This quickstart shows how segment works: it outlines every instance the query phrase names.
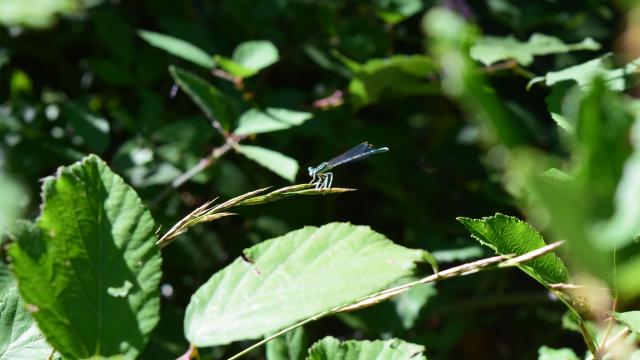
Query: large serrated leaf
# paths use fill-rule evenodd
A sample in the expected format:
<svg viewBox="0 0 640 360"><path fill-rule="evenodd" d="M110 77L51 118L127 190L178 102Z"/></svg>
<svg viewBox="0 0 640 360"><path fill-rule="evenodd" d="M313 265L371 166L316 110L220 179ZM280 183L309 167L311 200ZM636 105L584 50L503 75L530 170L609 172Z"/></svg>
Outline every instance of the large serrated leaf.
<svg viewBox="0 0 640 360"><path fill-rule="evenodd" d="M9 248L14 270L23 299L34 310L33 315L47 340L65 357L79 359L97 356L108 357L122 355L132 358L136 356L144 346L151 331L159 320L159 296L158 287L161 276L161 261L154 234L155 227L153 219L134 190L115 174L97 157L92 155L77 163L65 168L60 168L56 176L47 178L43 185L43 210L35 223L21 222L15 232L16 243Z"/></svg>
<svg viewBox="0 0 640 360"><path fill-rule="evenodd" d="M406 342L398 339L392 339L384 341L379 340L375 341L354 341L354 340L342 342L332 337L326 337L316 343L310 348L307 360L401 360L405 359L418 360L427 360L423 353L425 350L424 346Z"/></svg>
<svg viewBox="0 0 640 360"><path fill-rule="evenodd" d="M470 57L486 65L490 65L496 62L510 59L514 59L520 64L526 66L530 65L533 61L534 56L564 53L577 50L599 50L601 45L591 38L586 38L582 42L574 44L566 44L561 40L555 37L539 33L535 33L525 42L521 42L512 36L503 37L491 36L486 36L479 39L470 49Z"/></svg>
<svg viewBox="0 0 640 360"><path fill-rule="evenodd" d="M189 96L210 120L216 120L220 122L225 129L229 129L234 120L229 105L229 99L213 85L195 74L174 66L169 66L169 72L176 82Z"/></svg>
<svg viewBox="0 0 640 360"><path fill-rule="evenodd" d="M215 63L212 57L203 50L184 40L167 35L155 32L140 30L138 33L140 37L153 46L164 50L173 55L208 69L215 67Z"/></svg>
<svg viewBox="0 0 640 360"><path fill-rule="evenodd" d="M268 169L287 180L293 182L298 171L299 166L297 161L281 153L268 149L256 146L246 145L239 145L237 148L240 153Z"/></svg>
<svg viewBox="0 0 640 360"><path fill-rule="evenodd" d="M300 321L350 303L382 289L402 277L411 274L415 263L422 260L424 252L395 245L385 237L365 226L357 226L346 223L333 223L320 227L306 227L246 249L243 256L213 276L193 295L185 316L185 336L194 346L212 346L268 335Z"/></svg>
<svg viewBox="0 0 640 360"><path fill-rule="evenodd" d="M546 245L542 237L533 227L517 218L500 214L494 216L477 219L459 217L458 219L479 242L489 247L501 255L522 255L542 247ZM565 282L568 278L568 271L561 259L554 254L550 253L537 258L518 266L529 275L544 284L559 283Z"/></svg>
<svg viewBox="0 0 640 360"><path fill-rule="evenodd" d="M52 351L51 346L47 343L29 314L20 296L16 287L11 287L0 299L0 360L7 359L22 359L26 360L31 359L44 359L48 358Z"/></svg>

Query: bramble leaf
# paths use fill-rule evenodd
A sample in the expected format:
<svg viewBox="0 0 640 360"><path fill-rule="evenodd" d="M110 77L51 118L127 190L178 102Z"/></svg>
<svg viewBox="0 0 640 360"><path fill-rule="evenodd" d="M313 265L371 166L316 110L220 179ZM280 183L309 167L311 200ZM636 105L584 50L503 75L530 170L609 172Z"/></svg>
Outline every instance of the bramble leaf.
<svg viewBox="0 0 640 360"><path fill-rule="evenodd" d="M356 341L354 340L341 342L333 337L327 337L317 342L310 348L307 360L331 360L335 359L348 360L427 360L423 353L425 350L424 346L406 342L398 339L392 339L384 341L379 340L373 341Z"/></svg>
<svg viewBox="0 0 640 360"><path fill-rule="evenodd" d="M357 226L346 223L332 223L319 227L306 227L277 238L266 241L245 250L242 257L214 275L195 292L188 306L185 321L185 337L195 346L212 346L269 335L295 323L323 313L342 305L349 304L377 291L412 272L416 263L423 259L422 251L405 248L395 244L382 235L365 226Z"/></svg>
<svg viewBox="0 0 640 360"><path fill-rule="evenodd" d="M14 270L23 299L34 310L33 316L49 342L65 357L80 359L98 356L106 357L117 356L135 357L143 348L151 331L159 320L159 294L158 287L161 276L161 259L156 244L154 221L136 193L99 158L93 155L68 167L60 168L55 177L48 177L43 184L43 208L41 214L34 223L23 221L18 224L15 234L16 242L9 248Z"/></svg>
<svg viewBox="0 0 640 360"><path fill-rule="evenodd" d="M522 255L542 247L546 245L542 237L533 227L517 218L500 214L479 219L461 217L457 218L477 240L482 244L489 247L501 255ZM561 259L554 254L547 254L518 266L523 271L543 284L560 283L565 282L568 278L568 271Z"/></svg>

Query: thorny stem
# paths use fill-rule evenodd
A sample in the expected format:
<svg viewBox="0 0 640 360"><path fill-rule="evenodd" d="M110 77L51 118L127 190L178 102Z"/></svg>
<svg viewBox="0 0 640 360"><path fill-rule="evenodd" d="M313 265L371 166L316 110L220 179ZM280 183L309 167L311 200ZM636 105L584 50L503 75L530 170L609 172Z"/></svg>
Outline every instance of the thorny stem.
<svg viewBox="0 0 640 360"><path fill-rule="evenodd" d="M353 303L336 307L299 322L284 329L250 346L242 351L227 359L228 360L235 360L258 347L283 334L296 328L331 314L339 312L352 310L371 305L399 294L417 285L435 282L453 277L463 276L485 270L496 264L499 266L504 262L509 264L502 266L511 266L518 265L513 261L518 258L520 262L525 262L551 252L563 244L563 242L557 242L515 258L508 256L500 255L475 261L457 266L431 275L419 280L384 290L378 293L363 298Z"/></svg>

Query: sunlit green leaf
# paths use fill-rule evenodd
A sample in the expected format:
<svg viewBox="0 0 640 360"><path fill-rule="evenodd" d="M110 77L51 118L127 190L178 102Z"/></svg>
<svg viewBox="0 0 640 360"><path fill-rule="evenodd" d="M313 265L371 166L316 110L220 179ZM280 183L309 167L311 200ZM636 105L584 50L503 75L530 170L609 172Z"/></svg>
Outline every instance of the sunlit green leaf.
<svg viewBox="0 0 640 360"><path fill-rule="evenodd" d="M306 112L300 112L286 109L274 108L268 108L263 111L253 108L251 108L241 115L234 133L240 135L256 134L281 130L300 125L312 118L313 114Z"/></svg>
<svg viewBox="0 0 640 360"><path fill-rule="evenodd" d="M193 295L187 310L185 321L185 336L195 346L211 346L268 335L297 322L328 311L338 306L348 304L382 289L400 278L411 274L416 263L422 259L422 251L409 249L394 244L384 236L364 226L357 226L345 223L333 223L320 227L307 227L289 233L281 237L266 241L245 250L242 257L214 275Z"/></svg>
<svg viewBox="0 0 640 360"><path fill-rule="evenodd" d="M16 287L11 287L4 294L0 293L0 359L31 359L36 360L43 359L47 359L52 352L52 348L45 340L26 308L24 303L21 298Z"/></svg>
<svg viewBox="0 0 640 360"><path fill-rule="evenodd" d="M227 97L214 86L195 74L174 66L169 66L169 72L176 82L191 98L206 115L211 120L215 119L221 123L225 129L229 129L234 120L232 111Z"/></svg>
<svg viewBox="0 0 640 360"><path fill-rule="evenodd" d="M600 44L590 38L586 38L582 42L574 44L566 44L561 40L555 37L538 33L531 35L528 41L524 42L519 41L513 36L500 37L492 36L486 36L479 38L475 44L470 48L470 56L474 59L486 65L490 65L496 62L511 59L515 60L522 65L527 66L532 63L535 56L562 53L578 50L600 50Z"/></svg>
<svg viewBox="0 0 640 360"><path fill-rule="evenodd" d="M248 68L258 71L271 65L279 60L279 54L277 49L270 41L248 41L237 46L232 55L232 60L237 63Z"/></svg>
<svg viewBox="0 0 640 360"><path fill-rule="evenodd" d="M542 247L546 245L541 235L530 225L514 217L497 214L495 216L478 219L459 217L458 219L479 242L489 247L501 255L522 255ZM518 266L529 275L544 284L559 283L565 282L568 278L568 271L560 258L553 253L544 255L526 263Z"/></svg>
<svg viewBox="0 0 640 360"><path fill-rule="evenodd" d="M559 349L555 349L545 346L543 346L538 349L538 360L579 360L579 357L574 353L572 349L567 348Z"/></svg>
<svg viewBox="0 0 640 360"><path fill-rule="evenodd" d="M231 58L227 58L218 56L216 58L220 66L226 71L241 78L247 78L256 74L261 70L273 64L279 60L279 53L277 48L270 42L257 40L258 41L249 41L242 43L236 47Z"/></svg>
<svg viewBox="0 0 640 360"><path fill-rule="evenodd" d="M20 0L2 0L0 3L0 24L7 26L23 26L37 28L45 28L51 26L55 21L57 16L61 14L73 14L83 9L83 5L81 1L75 0L32 0L28 1Z"/></svg>
<svg viewBox="0 0 640 360"><path fill-rule="evenodd" d="M532 79L527 87L539 82L544 82L547 86L551 86L563 81L571 80L576 82L582 88L589 86L596 77L601 77L609 89L617 91L623 91L629 87L629 77L640 69L640 59L634 60L621 67L613 67L611 54L610 54L588 61L584 63L566 68L562 70L549 72L543 76Z"/></svg>
<svg viewBox="0 0 640 360"><path fill-rule="evenodd" d="M418 0L377 0L376 2L378 7L377 12L378 17L382 19L386 24L394 25L420 12L423 7L422 1Z"/></svg>
<svg viewBox="0 0 640 360"><path fill-rule="evenodd" d="M428 359L423 353L425 350L424 346L406 342L398 339L392 339L384 341L379 340L375 341L356 341L354 340L341 342L333 337L327 337L315 343L309 350L309 355L306 360L331 360L335 359L346 360L424 360Z"/></svg>
<svg viewBox="0 0 640 360"><path fill-rule="evenodd" d="M429 80L428 76L436 71L436 66L431 59L423 55L395 55L388 58L370 60L363 64L349 66L355 71L354 78L349 85L349 91L357 106L364 106L378 101L384 94L407 95L423 95L436 93L439 87ZM350 60L341 55L340 60L348 66Z"/></svg>
<svg viewBox="0 0 640 360"><path fill-rule="evenodd" d="M630 311L626 312L614 312L612 313L615 319L627 327L633 332L640 335L640 311Z"/></svg>
<svg viewBox="0 0 640 360"><path fill-rule="evenodd" d="M97 156L89 156L81 162L59 170L55 177L48 177L43 184L43 209L35 223L21 222L15 232L16 242L10 249L14 270L22 296L27 304L34 309L33 315L46 338L63 356L78 359L100 356L108 357L122 354L132 358L142 350L151 331L159 320L159 296L158 287L161 275L161 260L154 236L155 228L154 221L136 193L116 175Z"/></svg>
<svg viewBox="0 0 640 360"><path fill-rule="evenodd" d="M268 149L256 146L246 145L240 145L238 148L239 152L248 158L254 161L268 169L287 180L293 182L298 171L299 166L297 161L278 152Z"/></svg>
<svg viewBox="0 0 640 360"><path fill-rule="evenodd" d="M155 32L142 30L138 31L139 36L140 36L151 45L166 51L173 55L208 69L213 69L216 65L212 56L206 53L205 51L190 43L181 39L171 36Z"/></svg>

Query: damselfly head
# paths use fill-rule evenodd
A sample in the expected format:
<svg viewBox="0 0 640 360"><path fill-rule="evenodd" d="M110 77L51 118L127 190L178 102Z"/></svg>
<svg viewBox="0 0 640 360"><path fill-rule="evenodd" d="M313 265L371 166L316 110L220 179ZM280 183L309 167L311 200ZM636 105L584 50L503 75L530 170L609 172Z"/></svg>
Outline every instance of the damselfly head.
<svg viewBox="0 0 640 360"><path fill-rule="evenodd" d="M308 170L309 176L314 176L315 172L315 169L312 167L308 167Z"/></svg>

